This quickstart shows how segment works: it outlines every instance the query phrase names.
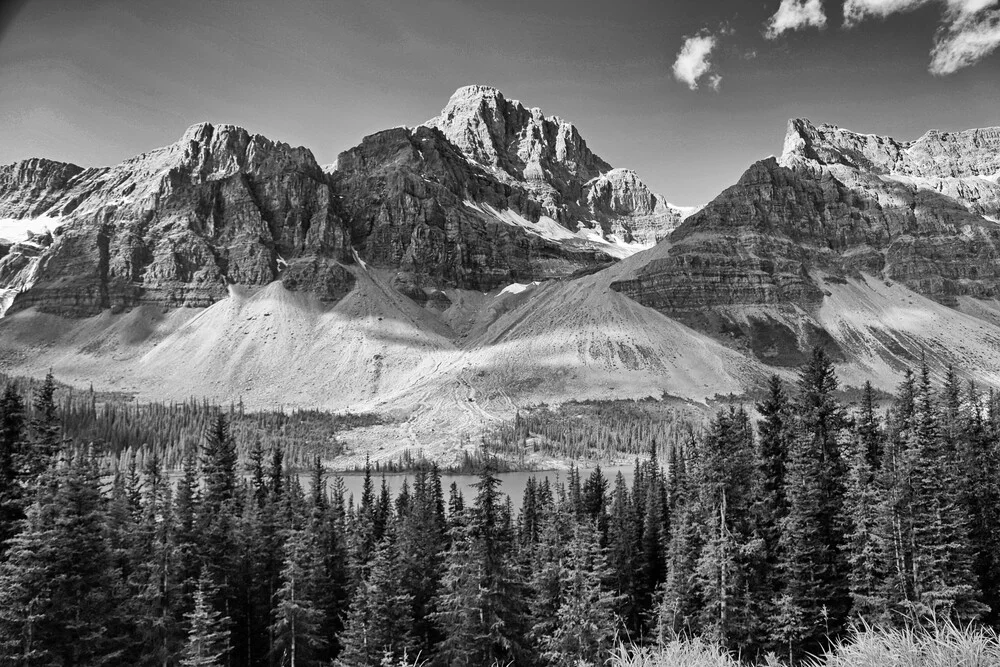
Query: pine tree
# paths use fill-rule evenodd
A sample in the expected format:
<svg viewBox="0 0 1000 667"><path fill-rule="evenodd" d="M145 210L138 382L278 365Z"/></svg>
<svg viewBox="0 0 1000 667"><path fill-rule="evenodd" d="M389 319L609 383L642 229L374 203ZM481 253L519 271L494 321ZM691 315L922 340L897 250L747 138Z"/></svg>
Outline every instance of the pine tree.
<svg viewBox="0 0 1000 667"><path fill-rule="evenodd" d="M381 665L384 657L388 656L393 660L401 658L412 646L413 638L412 597L401 584L403 571L394 535L391 530L377 547L368 577L357 592L352 602L342 638L343 648L339 661L345 666L358 667Z"/></svg>
<svg viewBox="0 0 1000 667"><path fill-rule="evenodd" d="M800 372L798 397L795 402L796 426L790 449L785 488L789 511L782 521L780 569L785 585L778 601L775 640L794 654L798 651L816 651L842 630L850 606L843 534L844 469L840 443L847 423L841 407L834 398L837 384L832 362L820 348L815 348L809 362Z"/></svg>
<svg viewBox="0 0 1000 667"><path fill-rule="evenodd" d="M877 538L883 577L879 598L891 613L908 614L916 601L912 572L914 515L913 511L915 489L913 483L918 462L914 445L916 429L916 385L912 372L907 369L890 412L884 450L880 466L876 474L877 492L880 498L877 525Z"/></svg>
<svg viewBox="0 0 1000 667"><path fill-rule="evenodd" d="M564 601L561 565L566 557L566 551L575 516L571 502L564 497L557 506L550 497L547 501L541 498L542 505L535 508L540 524L538 542L530 547L528 557L530 572L530 588L532 595L529 604L530 635L536 644L541 645L556 632L558 612Z"/></svg>
<svg viewBox="0 0 1000 667"><path fill-rule="evenodd" d="M453 531L453 545L446 558L446 570L436 604L438 610L433 616L444 635L439 651L443 664L455 667L467 665L487 665L497 661L503 664L522 659L523 647L524 592L519 573L515 571L509 551L512 545L504 524L498 489L500 481L487 466L480 475L475 503L470 514L468 526L457 526Z"/></svg>
<svg viewBox="0 0 1000 667"><path fill-rule="evenodd" d="M313 536L305 531L296 531L289 536L285 546L285 555L281 572L281 586L275 594L272 631L274 639L272 654L280 667L303 667L322 664L319 655L327 640L321 633L324 622L323 610L316 605L317 579L322 575L322 566Z"/></svg>
<svg viewBox="0 0 1000 667"><path fill-rule="evenodd" d="M33 404L34 417L30 420L28 441L22 449L20 466L29 484L41 474L48 466L61 447L61 426L55 401L55 383L53 375L49 371L40 387L35 390Z"/></svg>
<svg viewBox="0 0 1000 667"><path fill-rule="evenodd" d="M644 610L650 610L657 590L666 579L665 544L669 535L669 517L667 513L667 498L665 484L661 472L652 461L646 464L645 479L634 498L636 505L643 508L639 544L635 591L636 600L639 607Z"/></svg>
<svg viewBox="0 0 1000 667"><path fill-rule="evenodd" d="M589 476L583 486L582 498L584 511L589 518L596 523L603 546L608 528L606 511L608 482L598 464Z"/></svg>
<svg viewBox="0 0 1000 667"><path fill-rule="evenodd" d="M754 540L752 511L752 481L755 461L753 436L747 412L731 408L716 415L698 446L699 451L693 471L696 509L701 533L698 541L701 547L695 570L695 579L701 598L699 629L721 645L731 649L740 648L744 654L752 654L755 648L754 641L759 622L759 611L749 596L758 559L762 556Z"/></svg>
<svg viewBox="0 0 1000 667"><path fill-rule="evenodd" d="M852 616L870 623L890 621L888 601L884 595L885 565L880 537L880 509L884 502L874 466L881 466L881 445L880 428L871 398L871 384L866 384L862 407L855 424L854 435L848 455L848 468L844 508L847 558L850 567L849 588L852 600Z"/></svg>
<svg viewBox="0 0 1000 667"><path fill-rule="evenodd" d="M626 484L624 476L620 471L616 476L611 502L608 531L608 552L609 566L612 572L613 590L618 594L620 601L619 613L629 631L638 634L639 625L642 611L639 606L635 573L638 566L638 543L636 510Z"/></svg>
<svg viewBox="0 0 1000 667"><path fill-rule="evenodd" d="M7 384L3 395L0 399L0 561L5 555L8 541L16 534L20 520L24 518L23 503L24 490L21 469L21 451L24 445L24 407L21 398L13 384Z"/></svg>
<svg viewBox="0 0 1000 667"><path fill-rule="evenodd" d="M981 398L974 386L970 384L962 421L961 446L959 456L965 470L963 486L967 489L963 495L970 517L970 543L974 556L974 569L982 596L982 602L991 608L982 621L995 627L1000 621L1000 439L984 417L980 406Z"/></svg>
<svg viewBox="0 0 1000 667"><path fill-rule="evenodd" d="M174 619L180 605L180 583L177 579L177 554L173 543L174 533L172 501L170 484L162 469L159 457L154 451L145 468L146 488L141 521L143 539L132 559L140 564L135 582L138 624L146 662L150 664L167 664L177 649L178 625Z"/></svg>
<svg viewBox="0 0 1000 667"><path fill-rule="evenodd" d="M218 414L211 423L205 434L205 444L202 461L202 474L205 486L204 503L216 511L223 505L234 500L236 496L237 476L236 477L237 455L235 443L230 433L229 423L224 414Z"/></svg>
<svg viewBox="0 0 1000 667"><path fill-rule="evenodd" d="M793 421L791 405L779 376L770 376L767 397L756 407L761 416L758 426L758 480L757 501L754 510L758 533L762 541L763 556L760 573L761 585L772 596L779 592L781 587L781 578L778 573L781 524L788 512L788 503L785 495L786 479L790 445L793 434Z"/></svg>
<svg viewBox="0 0 1000 667"><path fill-rule="evenodd" d="M241 513L239 503L237 469L238 460L236 444L231 434L228 419L222 414L218 414L211 421L205 433L201 464L204 490L201 499L197 521L197 537L198 555L202 564L207 567L210 578L218 587L219 599L212 602L231 623L230 630L231 651L227 658L228 663L244 661L247 642L244 634L247 628L246 615L245 595L242 590L242 556L244 552L240 545L238 528Z"/></svg>
<svg viewBox="0 0 1000 667"><path fill-rule="evenodd" d="M226 664L225 657L229 649L229 619L213 609L211 599L217 596L207 570L202 569L194 596L194 607L186 616L188 623L188 635L180 664L186 667L219 667Z"/></svg>
<svg viewBox="0 0 1000 667"><path fill-rule="evenodd" d="M398 547L402 571L401 582L412 599L412 607L414 646L423 655L427 655L441 637L430 617L435 612L434 597L440 585L443 569L443 552L446 538L444 520L438 513L438 502L433 482L424 471L417 471L413 491L406 513L401 516L398 537Z"/></svg>
<svg viewBox="0 0 1000 667"><path fill-rule="evenodd" d="M110 634L107 629L119 626L120 601L113 596L118 587L113 572L107 540L107 529L97 470L92 461L82 455L43 475L32 505L28 508L25 528L11 543L7 561L0 565L0 655L15 656L17 664L111 665L120 663L122 651L121 638Z"/></svg>
<svg viewBox="0 0 1000 667"><path fill-rule="evenodd" d="M914 588L919 607L917 612L934 618L951 617L962 622L973 620L985 610L978 600L969 537L970 517L961 500L964 487L954 437L945 437L935 404L928 368L924 363L918 392L915 437L917 468L914 477L914 525L913 536L916 547L913 556ZM945 396L946 418L957 419L957 396Z"/></svg>
<svg viewBox="0 0 1000 667"><path fill-rule="evenodd" d="M605 585L611 574L600 541L600 531L588 519L575 524L560 570L561 602L556 612L553 631L542 638L543 657L549 665L561 667L578 667L582 665L602 665L606 663L618 628L618 621L614 612L619 600Z"/></svg>
<svg viewBox="0 0 1000 667"><path fill-rule="evenodd" d="M655 635L659 641L667 641L701 632L698 622L698 612L702 605L699 589L696 585L696 572L701 546L701 518L696 501L696 481L688 473L689 468L696 468L697 443L692 436L686 446L677 444L672 455L670 518L671 531L666 549L666 578L657 593L656 605L653 611Z"/></svg>

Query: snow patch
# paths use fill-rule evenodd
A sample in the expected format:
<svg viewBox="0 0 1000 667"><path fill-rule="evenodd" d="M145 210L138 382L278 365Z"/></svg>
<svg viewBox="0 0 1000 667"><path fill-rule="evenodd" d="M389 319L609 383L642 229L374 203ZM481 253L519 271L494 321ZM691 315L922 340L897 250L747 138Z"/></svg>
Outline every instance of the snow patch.
<svg viewBox="0 0 1000 667"><path fill-rule="evenodd" d="M620 259L628 257L640 251L650 248L652 244L627 243L613 235L603 236L599 227L589 228L582 228L575 232L564 227L549 216L540 216L538 222L533 222L511 209L499 210L486 203L480 204L466 199L464 205L486 215L490 216L511 226L518 227L543 238L558 243L576 241L581 241L595 245L610 256Z"/></svg>
<svg viewBox="0 0 1000 667"><path fill-rule="evenodd" d="M11 218L0 218L0 238L16 242L25 241L28 237L29 233L40 234L47 231L52 232L65 222L59 217L41 216L34 218L15 219Z"/></svg>
<svg viewBox="0 0 1000 667"><path fill-rule="evenodd" d="M352 248L352 252L354 260L365 270L367 271L368 268L366 263L362 260L356 250Z"/></svg>
<svg viewBox="0 0 1000 667"><path fill-rule="evenodd" d="M532 287L540 284L537 280L528 284L514 283L502 289L495 297L499 297L505 294L520 294L526 291Z"/></svg>

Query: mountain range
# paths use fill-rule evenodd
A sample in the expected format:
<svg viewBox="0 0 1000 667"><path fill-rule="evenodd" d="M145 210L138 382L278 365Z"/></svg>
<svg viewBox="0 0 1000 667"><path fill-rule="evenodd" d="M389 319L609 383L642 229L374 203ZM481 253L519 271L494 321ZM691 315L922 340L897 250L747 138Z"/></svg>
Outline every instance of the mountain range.
<svg viewBox="0 0 1000 667"><path fill-rule="evenodd" d="M458 89L438 116L418 126L380 131L321 167L307 148L294 148L230 125L195 124L177 142L110 167L88 168L38 158L0 169L0 366L8 373L38 375L50 368L65 382L132 391L144 399L172 400L199 396L257 407L296 406L386 413L397 420L354 434L356 449L379 457L417 446L445 458L489 422L510 417L519 406L572 400L672 396L695 401L756 391L771 373L790 377L813 345L822 345L836 359L842 383L893 389L903 369L926 357L937 372L949 365L983 385L1000 386L1000 128L928 133L908 143L797 119L789 122L782 153L751 165L737 183L696 211L673 206L627 169L614 168L595 154L571 123L508 99L493 87L470 86Z"/></svg>

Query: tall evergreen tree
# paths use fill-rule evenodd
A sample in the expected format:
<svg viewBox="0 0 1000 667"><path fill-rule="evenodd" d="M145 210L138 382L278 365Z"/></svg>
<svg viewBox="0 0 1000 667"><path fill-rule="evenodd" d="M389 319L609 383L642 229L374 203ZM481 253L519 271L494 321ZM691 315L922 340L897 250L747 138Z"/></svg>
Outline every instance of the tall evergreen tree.
<svg viewBox="0 0 1000 667"><path fill-rule="evenodd" d="M955 444L957 426L942 427L932 390L929 370L924 363L918 391L915 435L916 469L913 479L915 517L913 535L915 546L913 557L914 586L919 613L935 618L951 617L964 622L977 618L984 610L978 599L969 538L970 520L967 509L962 502L963 479ZM945 418L957 420L958 396L945 394ZM951 431L950 438L943 431Z"/></svg>
<svg viewBox="0 0 1000 667"><path fill-rule="evenodd" d="M655 635L659 641L666 641L700 632L698 621L698 611L702 605L696 574L698 561L701 550L701 518L697 502L696 480L688 474L689 468L696 468L694 459L698 449L697 441L692 436L687 445L676 445L672 457L670 520L671 529L666 551L666 578L657 594L656 605L653 611Z"/></svg>
<svg viewBox="0 0 1000 667"><path fill-rule="evenodd" d="M888 603L884 594L885 569L884 554L880 539L880 524L883 496L874 465L881 465L881 439L878 435L880 430L870 397L871 385L867 383L860 413L855 421L854 434L848 454L848 465L844 512L847 558L850 569L849 588L852 600L852 616L871 623L890 621ZM879 443L874 448L873 441Z"/></svg>
<svg viewBox="0 0 1000 667"><path fill-rule="evenodd" d="M0 561L6 552L8 541L16 534L20 520L24 517L23 499L24 493L21 465L25 419L23 402L14 384L8 383L0 400Z"/></svg>
<svg viewBox="0 0 1000 667"><path fill-rule="evenodd" d="M695 576L702 603L699 622L700 630L723 646L733 649L739 648L748 655L758 648L754 641L759 629L761 611L750 595L753 591L752 580L762 554L754 539L752 482L755 462L753 437L748 414L743 410L730 409L716 415L700 445L693 472L696 504L701 532L699 541L701 549L696 568Z"/></svg>
<svg viewBox="0 0 1000 667"><path fill-rule="evenodd" d="M188 623L188 634L180 663L185 667L220 667L226 664L225 657L229 650L229 619L213 609L211 599L216 596L211 580L206 569L202 569L194 596L194 607L186 616Z"/></svg>
<svg viewBox="0 0 1000 667"><path fill-rule="evenodd" d="M387 656L393 663L413 648L413 637L412 596L400 584L403 571L396 543L396 537L391 529L377 547L368 576L353 598L342 638L343 650L339 659L343 665L353 667L381 665Z"/></svg>
<svg viewBox="0 0 1000 667"><path fill-rule="evenodd" d="M28 484L44 472L60 449L62 443L61 438L62 429L55 400L56 387L53 375L49 372L40 386L35 390L32 405L34 414L29 424L29 439L21 449L21 458L20 467Z"/></svg>
<svg viewBox="0 0 1000 667"><path fill-rule="evenodd" d="M89 458L81 455L44 474L32 505L28 509L25 529L11 543L8 558L0 567L0 655L12 656L16 665L119 665L123 649L120 636L113 636L107 629L119 626L120 601L113 596L118 591L107 541L107 527L97 468Z"/></svg>
<svg viewBox="0 0 1000 667"><path fill-rule="evenodd" d="M581 665L601 665L606 663L618 629L618 620L614 612L618 603L617 596L606 587L611 574L604 551L601 546L601 534L595 523L586 518L575 524L560 567L559 578L561 602L556 610L553 630L541 639L542 656L548 664L560 667L577 667Z"/></svg>
<svg viewBox="0 0 1000 667"><path fill-rule="evenodd" d="M433 615L445 637L439 648L442 664L452 666L500 664L524 659L523 635L524 603L523 581L514 567L510 552L512 541L503 520L503 510L498 489L500 482L488 465L480 475L480 480L475 486L477 493L467 527L457 527L453 547L446 557L446 570L437 600L437 612Z"/></svg>
<svg viewBox="0 0 1000 667"><path fill-rule="evenodd" d="M795 410L796 414L795 436L791 443L785 489L789 510L782 523L780 572L786 584L778 602L778 614L774 639L792 652L817 650L843 629L850 603L843 535L844 468L840 445L847 423L843 410L834 397L837 385L832 362L821 348L815 348L809 361L800 372Z"/></svg>
<svg viewBox="0 0 1000 667"><path fill-rule="evenodd" d="M315 597L323 567L313 535L306 531L294 531L286 541L284 558L281 574L281 585L274 598L272 634L274 638L272 653L279 667L306 667L323 664L320 653L327 641L322 632L324 621L323 610L316 604Z"/></svg>

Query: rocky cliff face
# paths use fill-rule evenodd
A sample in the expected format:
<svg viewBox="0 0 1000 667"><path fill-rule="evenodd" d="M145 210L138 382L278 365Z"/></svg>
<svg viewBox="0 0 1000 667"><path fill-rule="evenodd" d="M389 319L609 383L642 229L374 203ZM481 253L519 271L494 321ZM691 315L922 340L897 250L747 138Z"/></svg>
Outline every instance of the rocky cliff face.
<svg viewBox="0 0 1000 667"><path fill-rule="evenodd" d="M343 260L351 257L349 239L334 207L326 177L308 150L273 142L235 126L202 124L191 127L178 143L139 156L114 167L85 169L46 161L29 161L8 167L4 174L17 174L20 187L3 190L0 199L7 214L16 217L41 214L61 222L52 245L41 254L32 275L7 279L7 288L19 280L22 290L11 306L14 310L36 306L45 312L81 316L148 303L203 306L225 296L228 284L262 285L277 279L282 264L282 277L305 280L317 257ZM336 298L350 286L347 271L330 269L339 275L339 280L322 279L315 285L324 297Z"/></svg>
<svg viewBox="0 0 1000 667"><path fill-rule="evenodd" d="M647 189L632 172L614 170L592 153L573 126L507 100L494 89L475 87L458 90L436 124L378 132L342 154L329 174L320 167L309 150L271 141L233 125L193 125L178 142L111 167L86 168L36 158L0 168L0 222L56 227L54 242L40 249L25 245L5 248L0 280L7 306L14 310L36 307L45 312L79 316L151 303L167 307L207 305L226 295L228 285L260 286L279 279L290 289L312 291L328 302L342 298L354 282L348 266L357 259L396 273L397 288L419 301L452 287L485 291L515 282L532 282L600 268L660 237L680 219L676 211Z"/></svg>
<svg viewBox="0 0 1000 667"><path fill-rule="evenodd" d="M613 234L627 242L634 242L645 245L652 245L667 237L673 229L677 227L689 211L669 204L661 195L651 192L631 169L613 169L589 181L583 186L587 207L594 219L598 221Z"/></svg>
<svg viewBox="0 0 1000 667"><path fill-rule="evenodd" d="M518 101L506 99L498 89L485 86L467 86L457 90L439 115L425 124L436 128L470 160L484 167L502 182L520 187L540 206L540 212L571 231L596 226L604 236L610 235L629 243L650 244L667 235L681 220L684 210L670 205L661 197L650 192L632 171L616 169L592 152L574 125L558 117L548 117L538 108L527 109Z"/></svg>
<svg viewBox="0 0 1000 667"><path fill-rule="evenodd" d="M823 303L826 282L867 275L902 283L919 293L951 306L962 296L992 299L1000 295L1000 226L981 215L995 210L992 200L995 182L980 175L993 169L998 158L994 129L952 134L931 133L909 144L797 120L790 122L783 157L755 163L738 182L681 225L672 235L670 248L654 251L653 259L614 287L643 303L761 353L780 341L785 349L803 348L827 338L812 318ZM800 355L784 355L789 364L799 363Z"/></svg>
<svg viewBox="0 0 1000 667"><path fill-rule="evenodd" d="M524 189L497 180L492 172L469 162L438 130L428 127L390 129L367 138L358 146L340 155L330 181L335 192L342 193L341 205L355 248L363 260L376 266L399 270L397 285L416 298L442 287L457 287L484 291L508 284L566 276L582 268L601 267L613 260L599 245L579 239L552 238L531 222L541 216L541 205Z"/></svg>

